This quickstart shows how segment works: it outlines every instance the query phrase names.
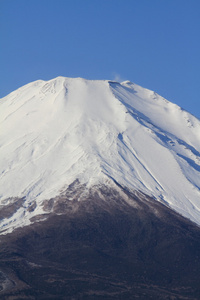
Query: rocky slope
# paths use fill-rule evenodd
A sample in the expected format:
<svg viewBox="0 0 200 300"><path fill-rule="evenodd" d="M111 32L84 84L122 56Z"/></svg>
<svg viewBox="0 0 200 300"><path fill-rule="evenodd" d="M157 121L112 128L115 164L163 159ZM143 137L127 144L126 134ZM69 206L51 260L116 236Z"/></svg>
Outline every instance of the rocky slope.
<svg viewBox="0 0 200 300"><path fill-rule="evenodd" d="M73 200L69 201L64 195L60 198L52 199L47 209L54 207L54 213L52 212L47 219L15 230L9 234L1 236L0 245L0 295L1 299L130 299L199 299L200 295L199 281L200 271L200 228L150 197L138 192L131 194L118 185L111 188L103 185L96 189L91 189L87 198L82 201ZM77 192L84 188L76 183L69 188L71 192Z"/></svg>

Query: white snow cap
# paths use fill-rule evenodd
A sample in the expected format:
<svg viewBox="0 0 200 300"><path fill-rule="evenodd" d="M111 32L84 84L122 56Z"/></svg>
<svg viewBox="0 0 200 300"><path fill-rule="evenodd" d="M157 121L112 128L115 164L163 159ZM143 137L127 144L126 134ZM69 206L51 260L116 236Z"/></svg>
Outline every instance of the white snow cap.
<svg viewBox="0 0 200 300"><path fill-rule="evenodd" d="M139 190L161 201L191 220L200 225L200 121L189 113L155 93L128 81L120 83L109 81L77 79L59 77L46 82L41 80L29 84L22 87L0 100L0 174L1 178L0 197L0 206L8 202L8 197L25 197L24 210L32 201L36 200L38 207L44 199L48 199L57 195L77 178L89 187L95 184L106 182L107 177L112 178L120 184L130 189Z"/></svg>

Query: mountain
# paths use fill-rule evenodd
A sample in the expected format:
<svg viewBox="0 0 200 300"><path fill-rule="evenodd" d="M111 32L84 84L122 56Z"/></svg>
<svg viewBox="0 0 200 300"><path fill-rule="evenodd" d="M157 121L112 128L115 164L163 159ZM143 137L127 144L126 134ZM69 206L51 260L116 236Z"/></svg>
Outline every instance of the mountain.
<svg viewBox="0 0 200 300"><path fill-rule="evenodd" d="M0 170L1 174L0 203L0 295L6 299L129 299L138 298L143 299L198 299L200 292L198 280L200 273L200 263L199 259L200 241L200 121L189 113L155 93L128 81L122 82L75 79L59 77L47 82L40 80L24 86L0 100L0 120L1 124L0 149Z"/></svg>
<svg viewBox="0 0 200 300"><path fill-rule="evenodd" d="M75 79L59 77L50 81L37 81L20 88L1 100L1 143L0 154L1 186L1 204L5 209L8 205L16 203L18 198L23 199L23 205L15 204L19 209L9 218L4 219L1 226L9 233L16 227L25 225L30 223L30 218L45 212L43 202L62 193L71 184L77 179L82 184L86 184L88 189L93 186L114 181L126 188L142 192L169 206L184 216L200 225L200 121L190 114L151 91L129 82L118 83L109 81L90 81L79 78ZM30 212L28 208L35 206Z"/></svg>

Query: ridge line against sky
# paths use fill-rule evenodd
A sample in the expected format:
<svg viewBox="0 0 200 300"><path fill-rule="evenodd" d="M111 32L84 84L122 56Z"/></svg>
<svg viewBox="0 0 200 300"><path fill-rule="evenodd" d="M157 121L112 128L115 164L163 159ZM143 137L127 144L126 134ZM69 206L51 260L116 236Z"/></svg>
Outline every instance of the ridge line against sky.
<svg viewBox="0 0 200 300"><path fill-rule="evenodd" d="M48 80L58 76L73 77L82 77L88 79L94 79L129 80L154 91L200 118L199 88L200 68L200 0L170 0L166 1L154 0L143 0L139 1L133 0L85 0L33 0L0 0L0 38L1 42L0 53L0 97L4 97L9 93L25 84L39 79Z"/></svg>

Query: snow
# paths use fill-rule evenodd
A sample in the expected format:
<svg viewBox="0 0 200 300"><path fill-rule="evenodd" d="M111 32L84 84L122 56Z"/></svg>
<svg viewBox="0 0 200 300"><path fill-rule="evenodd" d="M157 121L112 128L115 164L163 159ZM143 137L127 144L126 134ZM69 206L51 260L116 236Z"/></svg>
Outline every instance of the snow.
<svg viewBox="0 0 200 300"><path fill-rule="evenodd" d="M24 206L18 210L12 218L2 220L2 228L12 228L30 223L30 218L35 215L44 213L42 207L42 201L56 196L76 179L90 187L96 184L107 182L107 177L112 178L125 187L141 191L168 205L173 209L200 225L200 121L189 113L155 93L130 82L117 83L110 81L91 81L80 78L69 78L59 77L47 82L40 80L24 86L0 100L0 178L1 182L0 195L0 205L4 205L2 201L10 197L27 197ZM27 208L33 201L37 201L37 207L32 213L28 212Z"/></svg>

